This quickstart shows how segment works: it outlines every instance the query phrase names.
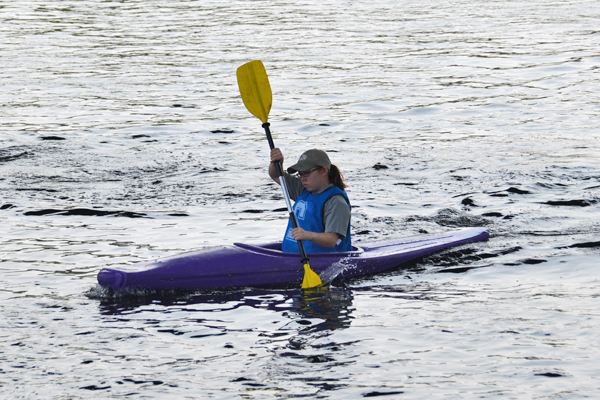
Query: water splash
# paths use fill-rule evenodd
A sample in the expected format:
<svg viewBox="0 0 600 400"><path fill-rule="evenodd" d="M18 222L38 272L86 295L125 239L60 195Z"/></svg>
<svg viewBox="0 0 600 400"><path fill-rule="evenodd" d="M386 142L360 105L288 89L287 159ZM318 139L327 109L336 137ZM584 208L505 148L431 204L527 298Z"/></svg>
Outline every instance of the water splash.
<svg viewBox="0 0 600 400"><path fill-rule="evenodd" d="M328 285L332 283L341 273L348 269L356 267L355 266L349 257L339 260L341 261L336 262L323 271L320 275L321 280L324 285Z"/></svg>

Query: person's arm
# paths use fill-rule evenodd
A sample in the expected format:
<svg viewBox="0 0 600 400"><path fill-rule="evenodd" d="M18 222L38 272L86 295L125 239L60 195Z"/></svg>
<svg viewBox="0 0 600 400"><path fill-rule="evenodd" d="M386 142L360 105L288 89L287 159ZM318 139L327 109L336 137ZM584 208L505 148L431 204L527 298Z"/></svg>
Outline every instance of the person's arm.
<svg viewBox="0 0 600 400"><path fill-rule="evenodd" d="M280 161L283 173L285 178L289 196L292 200L296 200L304 189L302 183L298 177L289 175L283 168L283 162L284 158L282 153L279 148L276 148L271 151L271 162L269 166L269 175L277 184L281 185L279 178L278 172L275 163Z"/></svg>
<svg viewBox="0 0 600 400"><path fill-rule="evenodd" d="M299 227L292 230L292 236L295 240L310 241L318 246L328 248L332 248L336 246L337 242L340 238L338 234L333 232L324 232L322 233L306 231Z"/></svg>

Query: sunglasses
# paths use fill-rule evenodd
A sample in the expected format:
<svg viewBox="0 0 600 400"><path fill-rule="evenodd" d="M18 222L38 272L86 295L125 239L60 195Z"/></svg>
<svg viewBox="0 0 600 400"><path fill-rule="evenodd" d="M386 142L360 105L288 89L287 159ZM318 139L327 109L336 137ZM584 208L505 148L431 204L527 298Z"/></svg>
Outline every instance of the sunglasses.
<svg viewBox="0 0 600 400"><path fill-rule="evenodd" d="M316 167L309 170L301 172L299 170L297 173L298 176L305 178L307 177L313 172L320 169L322 167Z"/></svg>

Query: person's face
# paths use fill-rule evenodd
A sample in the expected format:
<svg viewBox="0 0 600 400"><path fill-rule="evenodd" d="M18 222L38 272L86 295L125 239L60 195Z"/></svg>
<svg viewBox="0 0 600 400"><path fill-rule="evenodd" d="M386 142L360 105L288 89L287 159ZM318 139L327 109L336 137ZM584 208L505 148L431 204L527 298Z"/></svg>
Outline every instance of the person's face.
<svg viewBox="0 0 600 400"><path fill-rule="evenodd" d="M321 167L314 167L310 169L301 173L300 173L302 185L311 193L316 192L329 185L328 172L327 168Z"/></svg>

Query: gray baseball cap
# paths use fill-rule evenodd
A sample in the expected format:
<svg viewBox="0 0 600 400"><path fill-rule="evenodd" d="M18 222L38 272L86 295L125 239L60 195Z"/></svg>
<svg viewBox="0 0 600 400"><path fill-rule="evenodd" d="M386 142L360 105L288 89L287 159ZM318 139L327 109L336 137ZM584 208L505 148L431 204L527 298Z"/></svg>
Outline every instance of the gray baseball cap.
<svg viewBox="0 0 600 400"><path fill-rule="evenodd" d="M322 167L326 167L327 169L331 169L331 162L329 158L325 152L321 150L315 149L310 149L303 153L300 157L297 163L293 165L287 169L288 173L292 174L299 171L301 172L306 171L316 166Z"/></svg>

